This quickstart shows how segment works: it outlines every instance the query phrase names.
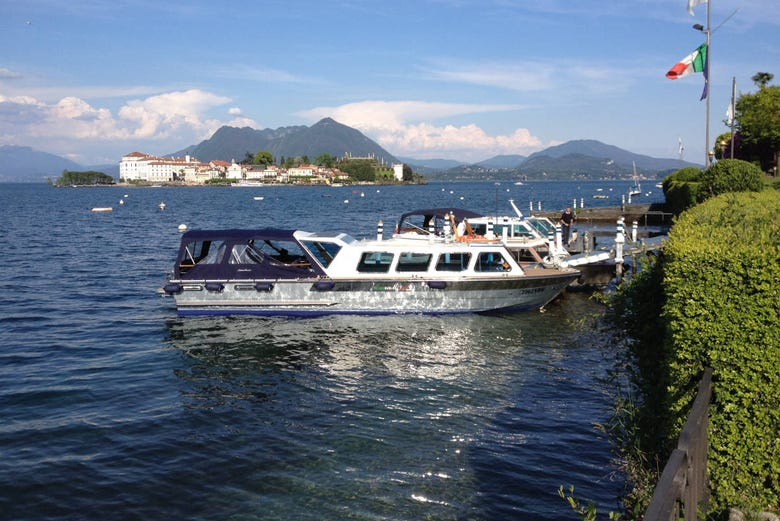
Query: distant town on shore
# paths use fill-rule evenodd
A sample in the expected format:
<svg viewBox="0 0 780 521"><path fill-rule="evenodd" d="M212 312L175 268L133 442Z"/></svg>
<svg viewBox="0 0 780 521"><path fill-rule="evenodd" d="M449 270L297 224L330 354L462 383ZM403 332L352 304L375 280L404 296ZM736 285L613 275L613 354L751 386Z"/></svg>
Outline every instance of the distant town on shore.
<svg viewBox="0 0 780 521"><path fill-rule="evenodd" d="M328 154L321 154L317 159L317 164L310 162L307 157L286 162L286 166L273 165L270 153L258 152L265 161L258 164L251 163L252 156L248 154L245 162L214 160L203 162L189 155L182 157L159 157L135 151L122 157L119 168L119 182L133 184L165 184L200 185L217 183L246 184L316 184L329 185L362 182L407 182L418 181L409 167L401 163L385 165L373 157L354 157L348 154L338 160Z"/></svg>

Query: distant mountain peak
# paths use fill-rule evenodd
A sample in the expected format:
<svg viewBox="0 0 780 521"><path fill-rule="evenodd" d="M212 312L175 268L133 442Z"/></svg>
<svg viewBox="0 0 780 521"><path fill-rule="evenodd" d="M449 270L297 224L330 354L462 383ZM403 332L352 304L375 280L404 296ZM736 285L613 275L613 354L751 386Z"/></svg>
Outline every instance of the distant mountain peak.
<svg viewBox="0 0 780 521"><path fill-rule="evenodd" d="M328 153L335 157L341 157L347 154L357 157L369 156L387 164L397 162L393 156L376 143L355 129L337 122L333 118L325 117L310 127L302 126L282 127L275 129L256 130L249 127L240 128L224 126L217 130L210 139L170 155L179 156L188 154L202 161L218 160L242 160L248 152L252 154L262 150L270 151L275 159L306 156L311 160L323 153Z"/></svg>

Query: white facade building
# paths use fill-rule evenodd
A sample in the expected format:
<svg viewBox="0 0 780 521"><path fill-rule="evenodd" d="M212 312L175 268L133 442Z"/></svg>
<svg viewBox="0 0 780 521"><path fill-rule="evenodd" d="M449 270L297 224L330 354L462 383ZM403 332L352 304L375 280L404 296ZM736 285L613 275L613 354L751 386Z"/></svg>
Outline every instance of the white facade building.
<svg viewBox="0 0 780 521"><path fill-rule="evenodd" d="M394 165L393 163L394 178L399 181L403 181L403 166L405 165L396 163Z"/></svg>
<svg viewBox="0 0 780 521"><path fill-rule="evenodd" d="M183 158L164 158L150 155L139 152L133 152L122 157L119 170L120 181L126 182L139 181L155 183L164 183L178 181L189 183L202 183L209 179L220 177L227 168L227 163L220 161L216 161L206 164L188 155Z"/></svg>

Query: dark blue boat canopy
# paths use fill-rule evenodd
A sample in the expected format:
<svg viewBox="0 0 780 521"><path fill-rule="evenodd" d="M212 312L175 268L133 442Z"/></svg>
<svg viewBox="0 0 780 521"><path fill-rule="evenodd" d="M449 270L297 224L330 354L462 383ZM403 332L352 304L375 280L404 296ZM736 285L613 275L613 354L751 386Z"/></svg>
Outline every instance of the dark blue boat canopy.
<svg viewBox="0 0 780 521"><path fill-rule="evenodd" d="M293 235L296 230L273 228L255 229L192 230L183 234L174 272L182 280L251 280L262 279L266 280L312 278L324 276L324 272Z"/></svg>

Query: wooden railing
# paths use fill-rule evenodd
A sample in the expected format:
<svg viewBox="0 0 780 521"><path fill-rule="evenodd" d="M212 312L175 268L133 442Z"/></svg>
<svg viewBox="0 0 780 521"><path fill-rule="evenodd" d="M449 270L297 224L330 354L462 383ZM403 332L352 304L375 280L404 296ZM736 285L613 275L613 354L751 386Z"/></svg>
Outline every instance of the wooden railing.
<svg viewBox="0 0 780 521"><path fill-rule="evenodd" d="M712 368L706 368L699 384L697 396L692 406L690 414L680 435L677 448L673 451L656 486L644 518L645 521L668 521L680 519L680 507L682 504L685 521L696 521L698 512L706 513L706 507L709 497L709 490L707 485L708 409L712 391Z"/></svg>

